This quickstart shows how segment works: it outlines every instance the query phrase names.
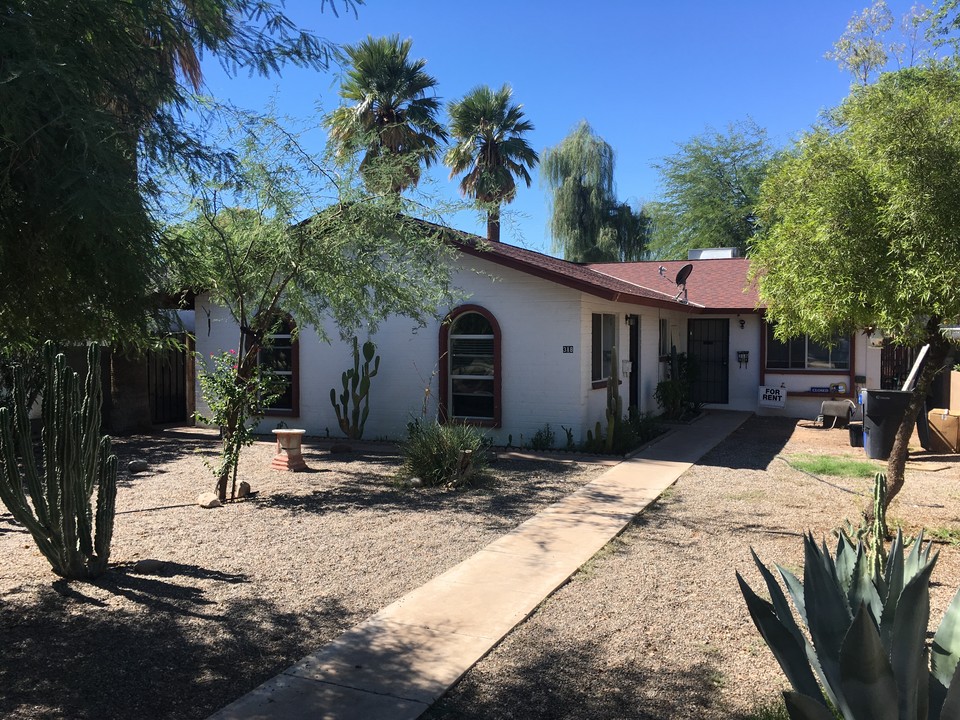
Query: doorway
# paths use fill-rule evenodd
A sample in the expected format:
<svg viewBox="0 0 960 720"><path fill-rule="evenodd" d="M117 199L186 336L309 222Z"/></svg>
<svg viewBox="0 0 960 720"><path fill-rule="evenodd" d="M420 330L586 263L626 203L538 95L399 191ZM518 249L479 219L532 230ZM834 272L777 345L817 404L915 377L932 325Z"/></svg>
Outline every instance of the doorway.
<svg viewBox="0 0 960 720"><path fill-rule="evenodd" d="M628 407L628 411L634 407L639 415L640 409L639 387L640 369L640 315L627 315L627 321L629 328L629 350L628 357L630 365Z"/></svg>
<svg viewBox="0 0 960 720"><path fill-rule="evenodd" d="M691 390L693 403L714 404L729 404L729 319L689 319L688 324L688 338L687 355L694 377Z"/></svg>

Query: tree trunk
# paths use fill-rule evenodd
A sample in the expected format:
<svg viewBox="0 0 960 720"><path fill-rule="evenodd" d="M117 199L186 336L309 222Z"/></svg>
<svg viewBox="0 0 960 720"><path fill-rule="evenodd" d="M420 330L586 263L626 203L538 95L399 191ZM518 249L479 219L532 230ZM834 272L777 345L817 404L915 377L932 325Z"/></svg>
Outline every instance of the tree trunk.
<svg viewBox="0 0 960 720"><path fill-rule="evenodd" d="M499 210L488 210L487 227L487 239L491 242L500 242L500 215Z"/></svg>
<svg viewBox="0 0 960 720"><path fill-rule="evenodd" d="M887 493L883 509L888 508L893 499L903 487L905 477L905 466L908 455L908 445L932 381L941 370L949 349L949 343L943 336L939 329L939 322L932 320L928 324L928 336L927 341L930 346L921 372L908 403L903 420L897 431L887 466Z"/></svg>

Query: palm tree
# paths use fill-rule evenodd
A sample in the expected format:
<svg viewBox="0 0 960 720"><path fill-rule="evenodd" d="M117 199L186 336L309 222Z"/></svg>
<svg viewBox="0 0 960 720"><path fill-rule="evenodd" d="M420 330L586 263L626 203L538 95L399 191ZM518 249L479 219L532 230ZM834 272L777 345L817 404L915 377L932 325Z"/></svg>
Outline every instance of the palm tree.
<svg viewBox="0 0 960 720"><path fill-rule="evenodd" d="M439 107L439 97L426 95L438 85L436 79L424 71L426 60L409 58L412 41L408 39L401 41L398 35L380 38L368 37L358 45L344 47L350 65L340 91L340 96L354 105L338 107L329 118L330 138L341 158L359 151L364 153L360 168L369 184L397 192L417 184L420 176L420 162L428 167L436 160L440 144L446 141L446 132L436 118ZM384 182L374 180L374 175L389 171L375 162L381 159L400 162L401 169Z"/></svg>
<svg viewBox="0 0 960 720"><path fill-rule="evenodd" d="M448 110L451 118L450 131L456 142L445 155L444 162L451 170L451 178L457 173L466 173L460 181L461 192L488 206L487 240L500 242L500 204L514 200L516 192L516 178L521 178L529 188L531 181L529 172L539 161L538 155L522 136L533 129L532 123L525 119L521 104L511 104L512 89L506 84L496 91L487 86L477 86L461 100L450 104Z"/></svg>

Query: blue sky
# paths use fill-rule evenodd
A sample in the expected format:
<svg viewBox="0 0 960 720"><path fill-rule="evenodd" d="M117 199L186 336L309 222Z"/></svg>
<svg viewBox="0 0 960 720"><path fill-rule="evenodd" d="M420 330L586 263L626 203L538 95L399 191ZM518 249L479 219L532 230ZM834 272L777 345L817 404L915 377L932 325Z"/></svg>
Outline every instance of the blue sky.
<svg viewBox="0 0 960 720"><path fill-rule="evenodd" d="M768 131L775 145L785 145L816 120L820 111L837 105L848 93L851 78L824 56L853 16L869 4L869 0L761 0L651 2L647 0L564 1L524 0L502 3L470 3L457 0L367 0L357 14L320 12L320 0L287 0L286 11L300 25L336 43L354 43L369 35L399 34L413 39L413 55L427 60L426 70L438 79L438 95L445 101L458 99L478 84L510 84L536 129L528 139L537 152L560 142L583 118L615 149L618 198L639 203L658 197L658 175L651 163L676 151L677 145L710 127L720 130L748 116ZM208 93L249 109L262 109L273 96L281 113L304 118L314 114L317 106L329 111L339 104L337 74L289 69L270 79L225 76L214 61L205 63ZM535 174L531 189L521 188L503 223L503 241L550 253L548 194ZM478 215L468 212L449 219L454 226L483 235L485 226ZM442 166L434 171L435 191L457 197L457 183ZM897 18L909 8L910 2L887 1Z"/></svg>

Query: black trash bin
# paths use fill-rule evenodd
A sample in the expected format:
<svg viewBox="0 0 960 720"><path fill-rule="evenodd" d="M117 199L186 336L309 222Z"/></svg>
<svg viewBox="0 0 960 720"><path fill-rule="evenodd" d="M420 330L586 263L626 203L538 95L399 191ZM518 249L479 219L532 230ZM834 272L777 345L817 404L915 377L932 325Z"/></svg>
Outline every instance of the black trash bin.
<svg viewBox="0 0 960 720"><path fill-rule="evenodd" d="M864 433L863 429L864 425L862 421L851 421L848 426L849 432L850 447L864 447Z"/></svg>
<svg viewBox="0 0 960 720"><path fill-rule="evenodd" d="M887 460L892 450L897 430L901 423L911 396L912 391L882 390L866 390L864 401L864 445L867 457L872 459Z"/></svg>

